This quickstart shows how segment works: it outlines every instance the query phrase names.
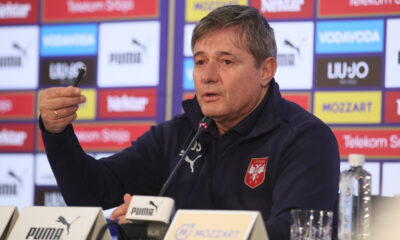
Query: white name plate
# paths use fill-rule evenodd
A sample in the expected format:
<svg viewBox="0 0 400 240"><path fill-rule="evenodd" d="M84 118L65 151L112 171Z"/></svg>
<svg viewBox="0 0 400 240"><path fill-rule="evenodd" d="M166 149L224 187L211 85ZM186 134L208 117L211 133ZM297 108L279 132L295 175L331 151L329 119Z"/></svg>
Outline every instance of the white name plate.
<svg viewBox="0 0 400 240"><path fill-rule="evenodd" d="M7 238L11 231L18 217L18 211L17 207L13 206L0 206L0 240L7 239Z"/></svg>
<svg viewBox="0 0 400 240"><path fill-rule="evenodd" d="M106 222L100 207L52 207L35 206L31 207L25 207L22 212L9 236L8 240L35 239L58 240L95 240L100 229ZM111 240L111 236L108 229L101 240Z"/></svg>
<svg viewBox="0 0 400 240"><path fill-rule="evenodd" d="M167 197L133 195L126 215L126 219L136 221L147 221L162 222L168 224L170 219L171 213L174 207L174 199Z"/></svg>
<svg viewBox="0 0 400 240"><path fill-rule="evenodd" d="M169 240L182 239L189 240L212 239L237 240L268 240L268 236L260 213L256 211L231 211L219 210L215 211L207 210L178 210L167 232L165 239Z"/></svg>

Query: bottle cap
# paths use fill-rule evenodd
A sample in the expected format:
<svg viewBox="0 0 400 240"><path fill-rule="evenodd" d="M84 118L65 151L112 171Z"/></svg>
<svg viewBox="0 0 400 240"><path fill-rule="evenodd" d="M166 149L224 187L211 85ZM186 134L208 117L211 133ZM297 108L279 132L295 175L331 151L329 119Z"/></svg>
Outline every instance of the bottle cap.
<svg viewBox="0 0 400 240"><path fill-rule="evenodd" d="M365 155L363 154L349 154L348 158L350 166L362 166L364 164L365 160Z"/></svg>

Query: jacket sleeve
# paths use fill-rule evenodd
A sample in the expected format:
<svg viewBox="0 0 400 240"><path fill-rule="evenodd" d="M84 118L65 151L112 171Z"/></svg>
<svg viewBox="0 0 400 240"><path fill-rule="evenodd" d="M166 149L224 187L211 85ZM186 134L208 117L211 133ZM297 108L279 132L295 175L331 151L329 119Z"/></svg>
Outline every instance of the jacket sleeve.
<svg viewBox="0 0 400 240"><path fill-rule="evenodd" d="M61 133L55 134L48 133L44 128L40 118L39 123L48 160L55 176L61 192L67 205L84 206L101 206L106 209L121 204L125 193L136 194L155 194L159 191L162 180L163 163L155 136L154 129L147 132L129 147L120 152L109 157L97 160L84 152L74 132L72 125L68 125L66 129Z"/></svg>
<svg viewBox="0 0 400 240"><path fill-rule="evenodd" d="M280 167L279 175L275 178L276 180L273 192L273 204L270 218L266 222L266 227L271 240L284 239L290 239L290 209L307 209L330 210L335 212L337 208L338 186L340 170L340 159L336 139L327 125L323 124L312 124L299 130L295 130L293 136L286 142L282 146L279 163Z"/></svg>

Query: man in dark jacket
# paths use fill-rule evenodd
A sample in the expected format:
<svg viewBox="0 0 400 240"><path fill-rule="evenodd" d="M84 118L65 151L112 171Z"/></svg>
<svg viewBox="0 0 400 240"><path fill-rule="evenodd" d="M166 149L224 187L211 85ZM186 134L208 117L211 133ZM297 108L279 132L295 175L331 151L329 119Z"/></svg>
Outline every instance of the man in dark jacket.
<svg viewBox="0 0 400 240"><path fill-rule="evenodd" d="M124 218L131 194L156 196L197 129L199 121L206 115L212 119L210 126L201 134L165 194L175 199L176 208L257 210L262 213L270 239L289 239L290 210L295 208L332 210L336 208L339 170L339 155L336 140L329 127L314 116L293 103L287 101L281 97L278 85L273 78L276 70L276 47L273 30L255 8L244 6L224 6L213 11L200 21L194 30L192 40L196 97L183 103L184 113L171 120L153 127L129 147L117 154L97 161L82 151L71 124L76 117L77 105L86 101L78 88L71 87L46 89L40 96L41 128L47 155L65 201L70 205L98 205L108 208L120 205L113 213L111 219Z"/></svg>

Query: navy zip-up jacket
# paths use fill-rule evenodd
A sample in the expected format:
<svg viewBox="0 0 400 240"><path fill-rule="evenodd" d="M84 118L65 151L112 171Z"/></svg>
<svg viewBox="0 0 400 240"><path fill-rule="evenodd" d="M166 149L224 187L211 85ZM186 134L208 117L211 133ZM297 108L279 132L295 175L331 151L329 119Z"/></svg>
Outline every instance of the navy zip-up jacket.
<svg viewBox="0 0 400 240"><path fill-rule="evenodd" d="M282 98L280 94L278 84L273 80L266 95L258 107L248 116L222 136L217 136L217 129L214 122L203 132L185 160L165 194L175 199L175 208L180 209L214 209L259 210L262 214L270 240L290 239L290 208L336 210L339 175L339 156L337 142L330 128L320 120L297 105ZM129 147L112 156L97 161L83 151L74 133L72 124L59 134L48 134L40 123L47 156L63 196L68 205L94 205L109 208L121 205L124 193L140 195L157 195L159 191L198 128L198 124L203 116L196 99L183 102L184 113L169 121L154 126Z"/></svg>

